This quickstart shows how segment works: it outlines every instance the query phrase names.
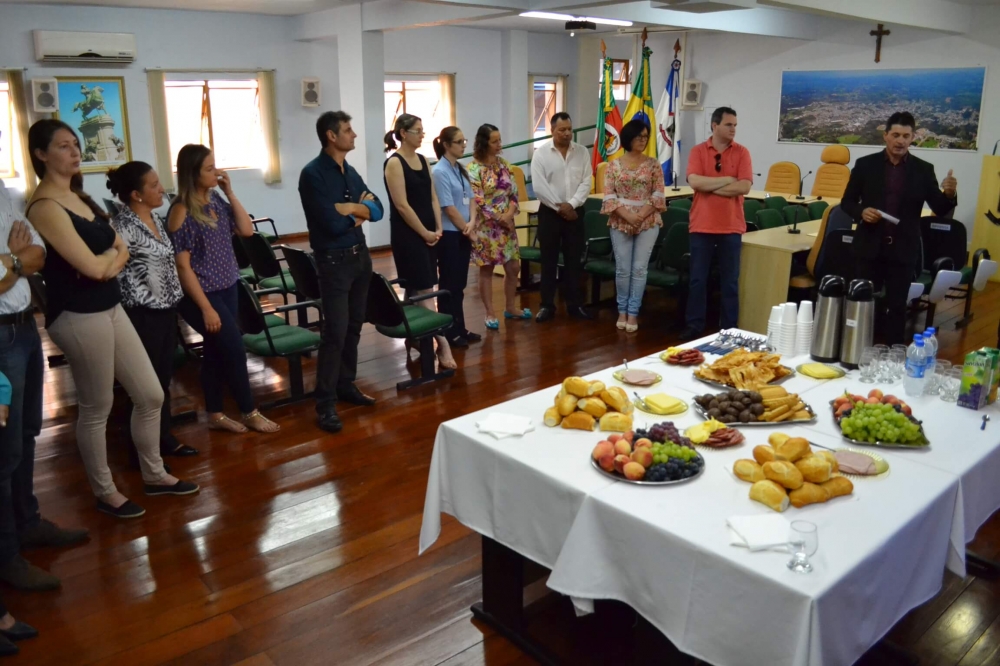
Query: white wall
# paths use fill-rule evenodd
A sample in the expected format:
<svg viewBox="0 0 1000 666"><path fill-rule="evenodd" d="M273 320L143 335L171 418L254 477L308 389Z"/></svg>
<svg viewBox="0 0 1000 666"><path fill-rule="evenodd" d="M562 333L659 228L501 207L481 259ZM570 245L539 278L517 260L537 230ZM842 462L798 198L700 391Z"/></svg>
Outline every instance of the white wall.
<svg viewBox="0 0 1000 666"><path fill-rule="evenodd" d="M288 18L244 14L110 8L87 6L0 5L0 67L27 67L26 78L53 76L124 76L133 158L153 163L154 154L146 82L144 68L276 68L283 183L264 186L260 170L239 170L232 173L235 193L254 215L274 217L282 234L306 229L297 191L298 170L320 150L313 125L322 109L302 107L299 102L300 77L318 76L323 82L324 109L338 106L336 52L329 43L298 43L290 40ZM139 52L136 62L127 66L50 66L35 62L31 31L37 29L135 33ZM109 197L102 175L85 176L85 189L95 198Z"/></svg>

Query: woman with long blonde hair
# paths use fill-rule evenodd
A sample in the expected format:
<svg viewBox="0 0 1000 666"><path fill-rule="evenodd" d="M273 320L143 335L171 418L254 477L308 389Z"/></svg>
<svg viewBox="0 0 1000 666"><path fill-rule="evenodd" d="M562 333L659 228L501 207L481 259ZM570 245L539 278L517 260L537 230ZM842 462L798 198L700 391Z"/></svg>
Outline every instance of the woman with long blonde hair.
<svg viewBox="0 0 1000 666"><path fill-rule="evenodd" d="M177 307L185 321L205 338L201 378L210 428L240 433L250 429L260 432L276 432L280 427L262 415L254 405L246 363L246 354L238 324L238 267L232 245L232 234L250 237L255 232L250 217L233 192L229 175L216 167L213 152L203 145L187 144L179 151L177 162L178 195L169 212L168 228L174 248L179 279L185 295ZM223 410L223 385L228 386L242 413L242 424L228 417ZM226 200L215 190L216 186L226 195Z"/></svg>

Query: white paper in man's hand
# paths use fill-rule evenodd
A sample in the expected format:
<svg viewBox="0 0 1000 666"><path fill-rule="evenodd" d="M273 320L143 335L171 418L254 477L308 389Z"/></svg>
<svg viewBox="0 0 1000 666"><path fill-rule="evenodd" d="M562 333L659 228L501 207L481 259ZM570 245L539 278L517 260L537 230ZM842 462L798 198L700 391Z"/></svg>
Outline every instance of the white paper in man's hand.
<svg viewBox="0 0 1000 666"><path fill-rule="evenodd" d="M901 221L899 219L886 213L886 212L879 210L878 211L881 216L881 218L893 224L897 224Z"/></svg>

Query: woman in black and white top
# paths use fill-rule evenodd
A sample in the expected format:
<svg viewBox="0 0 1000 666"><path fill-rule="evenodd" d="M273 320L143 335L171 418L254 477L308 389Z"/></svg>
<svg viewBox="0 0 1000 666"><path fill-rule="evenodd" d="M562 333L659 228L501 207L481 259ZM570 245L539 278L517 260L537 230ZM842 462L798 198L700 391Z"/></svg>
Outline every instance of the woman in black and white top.
<svg viewBox="0 0 1000 666"><path fill-rule="evenodd" d="M164 191L157 174L149 164L134 160L108 172L107 188L125 205L110 223L128 247L130 258L118 276L123 306L144 346L163 389L164 395L160 424L160 451L162 456L191 456L199 453L195 448L179 443L171 432L170 387L178 341L176 307L183 295L176 268L174 249L166 229L166 223L154 210L163 205Z"/></svg>

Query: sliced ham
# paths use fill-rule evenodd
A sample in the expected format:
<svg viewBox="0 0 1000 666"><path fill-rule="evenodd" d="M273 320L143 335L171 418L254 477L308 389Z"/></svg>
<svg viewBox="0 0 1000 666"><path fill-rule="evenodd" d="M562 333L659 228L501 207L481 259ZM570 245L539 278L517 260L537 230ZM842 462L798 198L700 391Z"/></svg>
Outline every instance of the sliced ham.
<svg viewBox="0 0 1000 666"><path fill-rule="evenodd" d="M838 451L833 454L837 459L841 473L864 475L876 475L876 470L875 461L870 457L866 455L847 451Z"/></svg>
<svg viewBox="0 0 1000 666"><path fill-rule="evenodd" d="M650 371L639 369L630 369L622 372L623 381L630 384L639 385L653 385L657 380L657 374Z"/></svg>

